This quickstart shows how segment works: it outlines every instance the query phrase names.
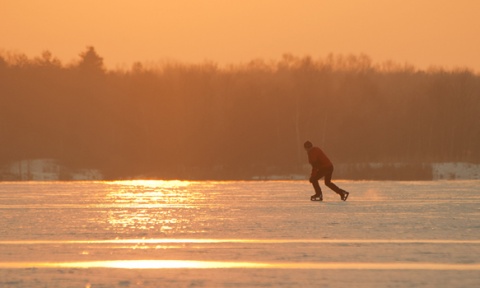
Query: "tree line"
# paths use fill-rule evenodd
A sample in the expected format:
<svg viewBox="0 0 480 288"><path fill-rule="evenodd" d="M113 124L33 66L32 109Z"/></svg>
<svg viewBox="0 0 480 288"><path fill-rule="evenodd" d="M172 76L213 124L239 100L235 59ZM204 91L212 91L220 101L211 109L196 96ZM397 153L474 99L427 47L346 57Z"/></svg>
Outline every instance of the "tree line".
<svg viewBox="0 0 480 288"><path fill-rule="evenodd" d="M24 159L54 158L67 167L100 169L107 178L146 177L198 179L242 179L257 175L303 173L306 156L302 146L306 139L321 147L335 163L404 163L463 162L480 163L480 76L467 69L446 70L441 68L419 70L412 66L389 63L376 64L366 55L332 56L316 59L286 54L277 61L259 60L221 67L215 63L189 64L175 62L148 66L137 62L129 69L106 70L102 58L93 47L86 47L76 63L63 64L48 51L33 59L20 54L0 54L0 166Z"/></svg>

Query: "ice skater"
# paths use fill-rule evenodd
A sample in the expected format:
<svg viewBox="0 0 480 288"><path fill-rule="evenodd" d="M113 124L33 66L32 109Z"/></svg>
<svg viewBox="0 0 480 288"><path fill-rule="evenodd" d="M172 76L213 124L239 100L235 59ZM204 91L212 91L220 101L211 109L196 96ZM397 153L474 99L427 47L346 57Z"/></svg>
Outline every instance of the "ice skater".
<svg viewBox="0 0 480 288"><path fill-rule="evenodd" d="M323 201L323 196L322 191L319 184L319 180L324 176L324 182L326 186L327 186L335 192L340 195L341 200L346 201L350 193L341 189L332 182L331 181L332 175L334 168L332 163L322 150L318 147L314 147L310 141L306 141L304 144L304 147L308 155L308 160L312 167L311 175L309 179L313 186L316 193L310 197L312 201Z"/></svg>

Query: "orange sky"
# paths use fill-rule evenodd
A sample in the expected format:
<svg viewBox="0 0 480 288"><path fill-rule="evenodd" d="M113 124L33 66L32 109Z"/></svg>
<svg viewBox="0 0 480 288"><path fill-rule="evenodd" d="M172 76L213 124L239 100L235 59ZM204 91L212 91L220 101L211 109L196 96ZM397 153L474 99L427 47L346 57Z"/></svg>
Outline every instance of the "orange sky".
<svg viewBox="0 0 480 288"><path fill-rule="evenodd" d="M72 0L0 0L0 51L21 52L31 57L40 55L44 50L49 50L64 63L75 61L87 45L94 46L109 68L128 68L134 61L153 62L171 60L193 63L209 60L222 64L245 62L255 58L278 59L286 52L299 56L323 57L329 54L367 54L376 62L391 60L400 63L406 62L423 69L433 65L449 68L468 67L480 72L480 1L474 0L260 0L164 0Z"/></svg>

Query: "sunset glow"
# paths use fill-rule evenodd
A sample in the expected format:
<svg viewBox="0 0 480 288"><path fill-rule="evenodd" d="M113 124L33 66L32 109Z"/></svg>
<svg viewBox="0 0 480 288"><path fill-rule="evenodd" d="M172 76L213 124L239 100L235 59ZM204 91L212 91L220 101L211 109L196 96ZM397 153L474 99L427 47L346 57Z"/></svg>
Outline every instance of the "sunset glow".
<svg viewBox="0 0 480 288"><path fill-rule="evenodd" d="M480 223L480 116L480 0L112 0L0 0L0 287L16 288L55 287L392 287L480 287Z"/></svg>
<svg viewBox="0 0 480 288"><path fill-rule="evenodd" d="M478 35L480 2L465 0L453 1L411 0L393 1L373 0L357 1L353 0L335 1L272 1L219 1L119 1L70 1L48 0L44 1L3 1L0 22L0 49L25 53L30 56L39 55L45 50L49 50L65 62L71 62L86 45L94 45L110 68L129 66L137 61L150 63L160 61L202 62L208 60L224 64L250 61L257 58L276 59L285 53L317 57L329 54L366 54L379 62L390 60L401 63L407 62L419 67L440 66L451 68L468 66L480 70L480 42Z"/></svg>

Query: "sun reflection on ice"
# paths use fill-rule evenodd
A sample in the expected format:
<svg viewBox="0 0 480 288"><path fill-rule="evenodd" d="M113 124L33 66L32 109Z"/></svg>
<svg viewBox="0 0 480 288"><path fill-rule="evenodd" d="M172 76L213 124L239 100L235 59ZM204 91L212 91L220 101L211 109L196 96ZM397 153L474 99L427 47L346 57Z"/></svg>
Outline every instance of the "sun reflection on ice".
<svg viewBox="0 0 480 288"><path fill-rule="evenodd" d="M191 182L187 181L175 180L123 180L121 181L112 181L111 183L116 185L131 186L137 186L152 188L156 188L160 187L168 189L170 188L174 188L185 187L189 186Z"/></svg>
<svg viewBox="0 0 480 288"><path fill-rule="evenodd" d="M158 180L129 180L127 181L117 181L111 182L112 187L106 197L106 202L110 202L115 209L109 209L108 214L108 222L117 232L122 233L128 230L143 231L151 231L164 233L168 233L177 230L186 228L190 221L188 217L184 217L186 210L196 208L198 204L195 202L202 201L204 195L197 192L193 194L189 188L192 184L191 182L174 180L170 181Z"/></svg>
<svg viewBox="0 0 480 288"><path fill-rule="evenodd" d="M300 270L405 270L444 271L480 271L480 264L476 263L444 263L422 262L410 263L412 262L384 262L380 263L368 262L255 262L233 261L211 261L189 260L107 260L105 261L65 262L14 262L4 263L0 262L0 269L54 268L75 268L84 269L99 268L134 269L277 269Z"/></svg>

